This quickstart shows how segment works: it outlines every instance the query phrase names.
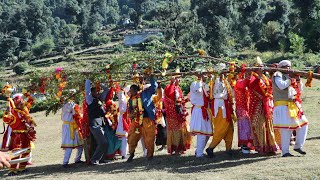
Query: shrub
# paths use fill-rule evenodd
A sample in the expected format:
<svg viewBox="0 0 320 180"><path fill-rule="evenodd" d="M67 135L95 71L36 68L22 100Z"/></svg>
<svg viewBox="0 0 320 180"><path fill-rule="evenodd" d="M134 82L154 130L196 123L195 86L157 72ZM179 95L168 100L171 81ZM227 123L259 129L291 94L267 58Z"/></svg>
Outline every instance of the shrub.
<svg viewBox="0 0 320 180"><path fill-rule="evenodd" d="M144 40L144 43L146 43L154 41L163 41L164 39L164 37L162 36L152 35L148 37Z"/></svg>
<svg viewBox="0 0 320 180"><path fill-rule="evenodd" d="M0 84L1 90L5 85L6 83L2 80L0 80Z"/></svg>
<svg viewBox="0 0 320 180"><path fill-rule="evenodd" d="M105 44L111 41L111 38L108 36L98 36L97 34L93 33L94 34L90 34L89 37L88 44L91 45L95 46L103 44Z"/></svg>
<svg viewBox="0 0 320 180"><path fill-rule="evenodd" d="M14 67L13 70L17 75L21 75L26 73L30 71L30 67L31 68L27 62L19 62L21 63L17 63Z"/></svg>
<svg viewBox="0 0 320 180"><path fill-rule="evenodd" d="M187 96L187 95L190 91L190 86L192 83L194 79L193 77L186 77L188 78L184 78L180 83L180 86L182 91L185 96Z"/></svg>
<svg viewBox="0 0 320 180"><path fill-rule="evenodd" d="M53 39L46 39L42 40L44 41L38 42L32 46L32 50L33 54L37 57L41 57L41 56L50 54L55 45Z"/></svg>
<svg viewBox="0 0 320 180"><path fill-rule="evenodd" d="M1 110L0 111L0 120L3 116L4 112Z"/></svg>
<svg viewBox="0 0 320 180"><path fill-rule="evenodd" d="M294 54L299 55L303 55L303 54L305 50L305 45L304 43L305 39L294 33L290 32L289 34L289 38L290 44L291 42L290 48Z"/></svg>
<svg viewBox="0 0 320 180"><path fill-rule="evenodd" d="M119 44L114 47L114 52L117 53L122 53L124 50L124 46L121 44Z"/></svg>
<svg viewBox="0 0 320 180"><path fill-rule="evenodd" d="M32 59L33 56L31 55L33 55L32 52L28 51L23 51L25 52L21 52L19 59L21 61L27 59Z"/></svg>

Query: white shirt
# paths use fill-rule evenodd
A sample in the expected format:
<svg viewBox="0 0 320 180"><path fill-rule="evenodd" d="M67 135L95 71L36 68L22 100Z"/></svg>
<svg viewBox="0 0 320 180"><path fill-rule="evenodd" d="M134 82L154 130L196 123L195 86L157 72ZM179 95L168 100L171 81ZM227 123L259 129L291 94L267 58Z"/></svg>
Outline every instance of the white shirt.
<svg viewBox="0 0 320 180"><path fill-rule="evenodd" d="M69 122L73 121L73 116L75 113L75 112L74 108L75 104L74 102L67 102L62 108L62 113L61 118L63 121L67 121Z"/></svg>
<svg viewBox="0 0 320 180"><path fill-rule="evenodd" d="M219 78L217 78L215 84L214 89L213 87L214 103L214 117L216 117L218 112L219 107L221 107L222 108L223 118L226 118L226 109L225 105L224 100L227 100L228 96L228 94L226 86L223 81L222 83Z"/></svg>
<svg viewBox="0 0 320 180"><path fill-rule="evenodd" d="M197 82L193 82L190 87L190 98L191 104L195 105L196 106L204 106L203 91L203 87L204 83L200 81L195 81Z"/></svg>
<svg viewBox="0 0 320 180"><path fill-rule="evenodd" d="M127 99L123 91L119 92L117 94L119 101L119 112L121 113L125 113L127 109Z"/></svg>

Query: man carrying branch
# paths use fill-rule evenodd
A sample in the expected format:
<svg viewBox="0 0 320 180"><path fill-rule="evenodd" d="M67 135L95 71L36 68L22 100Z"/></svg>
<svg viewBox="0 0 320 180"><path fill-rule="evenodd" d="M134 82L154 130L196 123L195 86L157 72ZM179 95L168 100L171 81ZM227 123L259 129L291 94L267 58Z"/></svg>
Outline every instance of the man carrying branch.
<svg viewBox="0 0 320 180"><path fill-rule="evenodd" d="M88 106L89 126L90 131L92 134L97 144L97 146L91 158L90 157L91 164L95 165L99 165L101 163L100 162L104 161L105 155L107 151L107 147L108 143L105 137L104 136L103 125L104 127L104 110L102 106L102 103L99 98L99 93L97 92L95 87L90 88L90 80L86 80L85 85L86 98L86 102Z"/></svg>
<svg viewBox="0 0 320 180"><path fill-rule="evenodd" d="M278 71L273 75L272 81L273 83L273 93L274 101L273 120L274 128L279 128L281 133L282 155L284 157L289 157L294 155L289 153L290 140L293 130L296 130L296 142L294 148L295 151L305 156L306 152L302 150L303 144L305 143L308 127L308 122L302 110L301 105L300 96L303 85L298 77L298 80L294 74L285 74ZM279 63L279 68L284 68L290 70L291 66L291 62L287 60L284 60ZM297 87L293 88L292 86L295 86L295 83Z"/></svg>
<svg viewBox="0 0 320 180"><path fill-rule="evenodd" d="M151 86L145 89L136 84L135 84L130 87L129 112L130 112L129 116L132 121L129 129L128 138L129 150L130 156L126 162L132 162L137 144L139 140L143 137L144 144L147 150L147 156L148 160L152 160L154 151L155 131L155 106L153 102L152 97L155 93L158 86L157 82L155 81L153 77L150 77L150 82ZM145 75L149 78L149 73Z"/></svg>

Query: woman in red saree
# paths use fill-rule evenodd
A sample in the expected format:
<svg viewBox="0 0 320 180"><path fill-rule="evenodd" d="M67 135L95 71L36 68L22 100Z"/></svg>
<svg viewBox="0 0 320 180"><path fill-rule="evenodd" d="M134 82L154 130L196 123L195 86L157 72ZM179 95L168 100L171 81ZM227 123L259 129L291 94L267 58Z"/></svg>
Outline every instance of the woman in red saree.
<svg viewBox="0 0 320 180"><path fill-rule="evenodd" d="M187 123L186 118L188 114L185 107L185 100L181 89L179 85L180 79L177 77L172 77L170 84L165 87L164 92L165 97L164 98L164 102L166 114L167 128L167 141L168 153L173 154L173 153L177 154L181 154L185 151L190 148L191 144L191 136L187 129Z"/></svg>
<svg viewBox="0 0 320 180"><path fill-rule="evenodd" d="M279 148L276 142L275 137L274 131L272 123L272 110L273 106L272 95L272 91L271 80L266 77L261 70L257 70L256 72L252 72L252 75L248 86L250 103L249 101L249 115L251 123L252 132L253 138L253 143L256 151L261 154L271 153L274 154Z"/></svg>

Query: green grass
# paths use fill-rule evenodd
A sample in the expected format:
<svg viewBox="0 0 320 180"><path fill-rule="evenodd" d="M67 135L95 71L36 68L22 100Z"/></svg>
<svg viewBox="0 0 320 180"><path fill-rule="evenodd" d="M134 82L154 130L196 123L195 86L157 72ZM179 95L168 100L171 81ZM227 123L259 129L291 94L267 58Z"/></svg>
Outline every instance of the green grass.
<svg viewBox="0 0 320 180"><path fill-rule="evenodd" d="M21 179L31 179L35 178L44 179L85 179L89 178L98 179L318 179L320 176L320 123L319 119L320 87L319 81L315 80L312 88L305 88L303 95L303 105L306 115L310 122L308 136L304 148L307 152L307 156L301 156L292 151L293 147L290 148L295 157L289 158L283 158L279 155L273 156L261 156L256 154L246 155L241 154L238 150L237 143L237 127L235 127L233 146L235 154L233 158L227 156L224 152L225 147L223 141L215 150L217 158L213 159L204 158L198 159L194 157L195 148L195 139L192 147L185 155L179 156L171 156L166 154L166 152L156 152L153 161L148 161L142 157L142 151L140 145L136 151L136 156L134 160L131 164L127 164L122 160L118 160L111 163L100 166L72 165L68 170L61 167L63 152L60 147L61 139L61 128L60 111L55 115L45 117L43 112L39 112L32 115L38 124L36 147L33 151L33 159L34 165L29 168L30 172L20 176ZM0 177L5 178L6 170L0 171ZM71 159L71 163L74 156L74 152Z"/></svg>

